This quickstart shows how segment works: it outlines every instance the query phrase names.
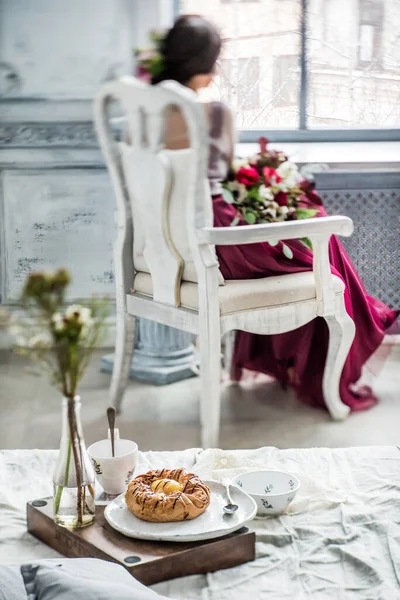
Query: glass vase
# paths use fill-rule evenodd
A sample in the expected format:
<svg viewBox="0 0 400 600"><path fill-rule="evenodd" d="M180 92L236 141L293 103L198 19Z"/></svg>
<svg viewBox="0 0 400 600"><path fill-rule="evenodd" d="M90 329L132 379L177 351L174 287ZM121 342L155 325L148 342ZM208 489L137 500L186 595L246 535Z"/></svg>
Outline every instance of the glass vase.
<svg viewBox="0 0 400 600"><path fill-rule="evenodd" d="M54 519L57 524L70 529L75 529L87 526L93 523L95 516L95 473L86 449L83 435L80 412L81 402L79 395L72 398L62 398L62 432L58 458L53 477L54 503Z"/></svg>

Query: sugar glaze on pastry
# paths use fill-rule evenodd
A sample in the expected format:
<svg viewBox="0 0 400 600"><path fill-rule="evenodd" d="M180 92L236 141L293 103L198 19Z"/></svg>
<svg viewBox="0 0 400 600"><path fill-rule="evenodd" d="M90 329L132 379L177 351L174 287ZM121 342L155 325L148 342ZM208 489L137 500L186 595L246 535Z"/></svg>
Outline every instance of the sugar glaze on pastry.
<svg viewBox="0 0 400 600"><path fill-rule="evenodd" d="M202 482L197 475L188 472L184 469L164 469L151 471L135 478L129 483L125 498L128 509L137 517L143 520L153 522L168 522L194 519L204 512L209 505L211 492L207 485Z"/></svg>

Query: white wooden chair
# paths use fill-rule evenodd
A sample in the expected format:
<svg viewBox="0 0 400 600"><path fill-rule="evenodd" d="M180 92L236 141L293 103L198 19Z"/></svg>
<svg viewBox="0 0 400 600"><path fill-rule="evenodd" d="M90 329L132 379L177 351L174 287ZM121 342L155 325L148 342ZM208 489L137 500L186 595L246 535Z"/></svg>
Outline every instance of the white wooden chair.
<svg viewBox="0 0 400 600"><path fill-rule="evenodd" d="M318 316L325 318L329 328L330 340L323 381L323 391L326 404L333 419L344 419L350 410L340 399L339 382L343 366L354 337L355 326L344 308L344 282L331 274L328 253L328 243L331 234L350 236L353 230L352 220L339 216L271 224L224 228L213 228L212 203L207 179L208 131L203 107L197 101L194 93L174 82L167 82L152 88L130 76L103 86L95 101L95 120L99 141L107 163L116 195L118 232L115 249L115 265L117 321L115 361L110 390L111 400L118 410L126 387L133 349L135 317L145 318L198 335L200 345L201 419L203 448L218 445L220 422L220 371L221 337L234 329L263 334L278 334L300 327ZM214 245L230 245L293 239L310 237L314 250L313 271L254 280L224 281L220 273ZM171 151L163 148L163 128L166 112L173 105L180 109L187 122L191 148ZM117 99L126 113L130 143L116 143L110 130L107 106L111 99Z"/></svg>

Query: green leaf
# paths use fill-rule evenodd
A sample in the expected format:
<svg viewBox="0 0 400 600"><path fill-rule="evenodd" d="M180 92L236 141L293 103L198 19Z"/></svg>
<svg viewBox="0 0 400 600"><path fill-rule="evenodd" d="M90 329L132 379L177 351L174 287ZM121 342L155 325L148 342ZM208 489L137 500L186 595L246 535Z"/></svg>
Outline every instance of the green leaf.
<svg viewBox="0 0 400 600"><path fill-rule="evenodd" d="M233 220L230 225L231 227L236 226L237 226L240 221L240 218L237 214Z"/></svg>
<svg viewBox="0 0 400 600"><path fill-rule="evenodd" d="M315 217L318 213L318 210L315 209L297 208L296 212L296 216L298 220L301 220Z"/></svg>
<svg viewBox="0 0 400 600"><path fill-rule="evenodd" d="M251 212L247 212L244 216L245 219L247 223L251 225L256 223L256 217L255 213Z"/></svg>
<svg viewBox="0 0 400 600"><path fill-rule="evenodd" d="M311 250L313 249L311 240L308 238L301 238L301 240L300 240L305 246Z"/></svg>
<svg viewBox="0 0 400 600"><path fill-rule="evenodd" d="M233 204L235 201L235 199L231 191L228 189L224 187L222 189L222 194L224 201L230 204Z"/></svg>
<svg viewBox="0 0 400 600"><path fill-rule="evenodd" d="M291 259L289 260L293 259L293 253L292 251L287 245L283 244L282 245L283 254L284 254L286 258Z"/></svg>
<svg viewBox="0 0 400 600"><path fill-rule="evenodd" d="M165 69L164 61L162 55L158 55L153 58L154 59L149 60L149 70L150 74L154 77L160 75Z"/></svg>
<svg viewBox="0 0 400 600"><path fill-rule="evenodd" d="M247 196L248 200L251 200L260 202L262 199L260 195L259 194L259 189L258 187L254 187L249 190Z"/></svg>

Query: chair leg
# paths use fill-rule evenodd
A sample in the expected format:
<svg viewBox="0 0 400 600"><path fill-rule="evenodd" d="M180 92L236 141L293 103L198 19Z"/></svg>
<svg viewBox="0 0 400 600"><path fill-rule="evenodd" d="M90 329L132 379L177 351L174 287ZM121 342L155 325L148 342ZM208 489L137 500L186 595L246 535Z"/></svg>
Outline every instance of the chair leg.
<svg viewBox="0 0 400 600"><path fill-rule="evenodd" d="M133 353L135 326L135 317L127 313L117 313L115 354L114 357L114 364L110 388L110 404L115 407L117 413L119 414L121 410L121 405L123 396L126 390Z"/></svg>
<svg viewBox="0 0 400 600"><path fill-rule="evenodd" d="M200 347L200 369L201 391L200 413L201 419L201 443L203 448L218 447L219 440L221 407L220 390L221 364L221 343L219 317L212 322L206 318L203 322L199 337Z"/></svg>
<svg viewBox="0 0 400 600"><path fill-rule="evenodd" d="M355 334L355 324L346 311L344 303L344 298L342 295L337 301L337 310L335 315L330 317L324 317L329 329L329 342L326 363L323 378L323 393L326 405L333 420L344 420L348 415L350 411L349 407L341 402L339 390L340 380L344 364L350 350Z"/></svg>
<svg viewBox="0 0 400 600"><path fill-rule="evenodd" d="M232 368L232 359L234 350L236 333L233 329L224 335L224 352L223 356L224 366L224 370L230 380L232 381L231 366Z"/></svg>

